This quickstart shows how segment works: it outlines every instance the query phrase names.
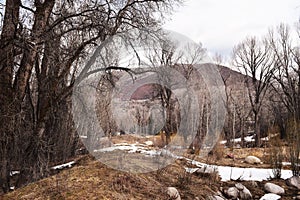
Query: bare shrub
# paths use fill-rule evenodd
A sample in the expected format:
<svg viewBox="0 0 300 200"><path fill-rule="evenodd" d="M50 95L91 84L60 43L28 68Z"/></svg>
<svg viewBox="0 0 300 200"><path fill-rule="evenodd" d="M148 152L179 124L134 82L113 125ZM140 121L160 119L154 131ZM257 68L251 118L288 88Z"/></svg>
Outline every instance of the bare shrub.
<svg viewBox="0 0 300 200"><path fill-rule="evenodd" d="M189 172L185 171L181 173L177 176L177 181L176 186L182 189L186 189L188 186L189 185L191 184L191 174Z"/></svg>
<svg viewBox="0 0 300 200"><path fill-rule="evenodd" d="M293 119L288 122L287 133L287 138L289 145L289 157L291 164L291 169L294 176L299 176L300 174L300 158L299 160L300 152L300 138L299 133L300 127L299 122L295 119Z"/></svg>
<svg viewBox="0 0 300 200"><path fill-rule="evenodd" d="M270 155L269 160L272 167L272 171L274 176L274 178L280 178L281 176L282 164L284 156L283 155L283 145L279 135L275 137L272 137L273 133L273 131L276 131L276 129L274 130L269 132L270 144Z"/></svg>

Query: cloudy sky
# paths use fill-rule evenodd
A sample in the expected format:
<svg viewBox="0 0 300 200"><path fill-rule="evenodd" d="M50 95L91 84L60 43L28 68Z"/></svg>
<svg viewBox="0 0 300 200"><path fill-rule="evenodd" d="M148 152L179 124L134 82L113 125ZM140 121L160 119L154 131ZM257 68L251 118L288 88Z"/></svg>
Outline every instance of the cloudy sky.
<svg viewBox="0 0 300 200"><path fill-rule="evenodd" d="M266 34L270 27L275 27L282 22L294 27L300 16L300 1L294 0L186 0L183 7L177 8L175 13L170 18L164 27L167 29L175 31L187 36L196 42L201 42L208 50L212 54L217 52L226 57L229 57L233 46L248 36L258 36Z"/></svg>

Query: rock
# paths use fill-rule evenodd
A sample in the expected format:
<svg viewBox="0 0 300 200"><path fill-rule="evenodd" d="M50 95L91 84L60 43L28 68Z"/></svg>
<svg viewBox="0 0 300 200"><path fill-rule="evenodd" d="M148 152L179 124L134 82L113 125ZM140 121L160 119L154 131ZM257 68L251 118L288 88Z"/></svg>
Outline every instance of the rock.
<svg viewBox="0 0 300 200"><path fill-rule="evenodd" d="M235 186L238 190L243 190L245 186L244 185L240 183L236 183Z"/></svg>
<svg viewBox="0 0 300 200"><path fill-rule="evenodd" d="M228 195L226 196L233 199L237 199L239 194L239 190L235 187L230 187L226 192L225 190L225 194Z"/></svg>
<svg viewBox="0 0 300 200"><path fill-rule="evenodd" d="M270 194L266 194L259 199L262 200L277 200L281 199L281 196L280 196L276 194L268 193Z"/></svg>
<svg viewBox="0 0 300 200"><path fill-rule="evenodd" d="M284 194L285 192L284 188L281 187L275 184L271 183L266 183L264 186L265 191L270 192L268 193L279 194Z"/></svg>
<svg viewBox="0 0 300 200"><path fill-rule="evenodd" d="M115 132L115 133L111 135L115 136L120 136L122 134L119 132Z"/></svg>
<svg viewBox="0 0 300 200"><path fill-rule="evenodd" d="M145 141L144 143L148 146L153 146L154 145L153 141Z"/></svg>
<svg viewBox="0 0 300 200"><path fill-rule="evenodd" d="M240 198L245 200L250 199L252 199L252 195L250 191L242 184L241 183L237 183L236 185L235 183L235 187L239 190L239 196Z"/></svg>
<svg viewBox="0 0 300 200"><path fill-rule="evenodd" d="M298 176L292 176L292 177L287 179L286 182L286 183L288 186L292 186L300 190L300 177Z"/></svg>
<svg viewBox="0 0 300 200"><path fill-rule="evenodd" d="M245 187L241 192L240 190L240 198L244 200L252 199L252 195L250 191Z"/></svg>
<svg viewBox="0 0 300 200"><path fill-rule="evenodd" d="M175 200L181 200L180 195L178 191L175 187L168 187L167 190L167 194L170 199Z"/></svg>
<svg viewBox="0 0 300 200"><path fill-rule="evenodd" d="M248 156L245 158L245 162L251 164L262 164L261 160L258 158L254 156Z"/></svg>
<svg viewBox="0 0 300 200"><path fill-rule="evenodd" d="M300 200L300 195L299 195L295 197L293 197L293 199Z"/></svg>

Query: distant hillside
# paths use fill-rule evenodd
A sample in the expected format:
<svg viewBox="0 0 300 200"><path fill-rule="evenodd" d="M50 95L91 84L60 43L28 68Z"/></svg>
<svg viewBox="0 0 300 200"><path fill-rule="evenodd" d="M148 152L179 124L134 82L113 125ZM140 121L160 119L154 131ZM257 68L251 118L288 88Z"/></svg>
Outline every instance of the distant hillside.
<svg viewBox="0 0 300 200"><path fill-rule="evenodd" d="M246 76L242 74L227 67L221 65L217 65L217 67L226 87L228 87L238 89L246 89L244 84ZM145 84L135 90L136 91L132 94L131 99L137 100L140 99L150 99L158 95L157 88L157 84ZM181 65L177 66L174 66L174 68L184 75L187 73L185 68ZM192 81L198 82L200 78L199 76L191 76ZM208 63L206 64L202 64L203 67L211 67L212 63Z"/></svg>

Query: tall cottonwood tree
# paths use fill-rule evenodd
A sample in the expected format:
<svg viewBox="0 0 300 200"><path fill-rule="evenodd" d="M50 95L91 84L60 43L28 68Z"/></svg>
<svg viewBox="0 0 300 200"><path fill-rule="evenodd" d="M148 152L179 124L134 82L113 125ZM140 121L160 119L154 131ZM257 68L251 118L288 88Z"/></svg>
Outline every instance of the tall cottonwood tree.
<svg viewBox="0 0 300 200"><path fill-rule="evenodd" d="M274 66L277 70L277 73L274 74L274 79L277 81L273 84L273 88L276 92L275 100L279 102L276 108L276 115L277 123L281 131L281 136L288 139L290 146L290 157L292 165L292 170L294 175L300 175L299 159L300 153L300 144L299 146L300 138L299 131L300 109L300 51L299 47L295 46L292 39L291 32L289 26L284 24L280 24L275 31L270 31L270 43L272 47L272 52L274 55Z"/></svg>
<svg viewBox="0 0 300 200"><path fill-rule="evenodd" d="M245 82L247 86L249 99L251 104L251 108L254 119L254 129L256 136L256 145L260 146L261 142L260 137L260 123L259 125L261 110L262 106L265 95L269 87L271 79L275 69L273 66L273 59L269 43L265 39L260 41L257 37L252 37L246 39L236 46L234 47L233 54L233 64L245 75Z"/></svg>
<svg viewBox="0 0 300 200"><path fill-rule="evenodd" d="M272 51L274 55L274 66L277 70L277 74L274 74L274 78L276 81L276 85L273 86L279 94L280 99L287 109L293 119L298 120L300 119L300 82L299 84L300 76L300 51L298 47L293 46L290 28L286 25L282 24L277 27L277 32L270 31L270 43L272 47Z"/></svg>
<svg viewBox="0 0 300 200"><path fill-rule="evenodd" d="M77 79L82 79L90 74L91 66L82 64L83 60L91 50L92 45L99 44L103 46L109 37L120 34L129 40L134 39L128 35L133 30L154 34L159 30L165 14L170 12L173 6L178 4L181 0L125 0L115 1L101 0L97 1L89 0L49 0L45 1L39 0L24 1L18 0L6 0L4 18L1 29L0 48L0 142L0 184L4 192L8 191L10 184L10 178L9 174L12 169L21 168L21 173L18 185L46 176L50 161L61 161L74 154L74 148L76 144L76 137L74 133L71 112L71 98L72 90ZM110 66L102 66L95 71L101 71Z"/></svg>
<svg viewBox="0 0 300 200"><path fill-rule="evenodd" d="M161 101L161 103L165 113L165 125L163 129L166 135L166 143L169 144L171 133L177 133L179 130L179 124L187 124L187 118L181 119L180 114L184 116L187 115L187 110L180 108L180 113L177 104L174 93L170 89L172 87L170 77L171 72L168 70L171 69L180 73L183 77L177 77L179 81L180 78L184 79L187 86L190 87L197 87L194 85L201 84L201 83L195 83L195 80L199 81L200 77L195 66L203 61L206 55L206 50L201 43L198 44L189 42L184 45L178 46L175 40L168 40L166 37L158 42L149 44L150 50L146 56L150 64L150 68L155 68L154 70L158 72L158 80L162 84L156 86L156 93ZM202 109L198 114L202 115L199 120L201 122L194 122L200 126L197 127L197 135L194 142L190 145L192 146L195 144L199 147L204 135L206 125L208 122L208 116L207 111L209 106L204 94L201 95L201 103L198 102ZM192 102L191 98L187 93L186 105L190 110ZM187 142L187 134L183 134L185 142ZM193 113L188 113L191 118L196 119L192 117ZM170 88L168 88L164 85L168 85ZM193 129L193 126L188 128ZM202 85L204 85L203 81Z"/></svg>

